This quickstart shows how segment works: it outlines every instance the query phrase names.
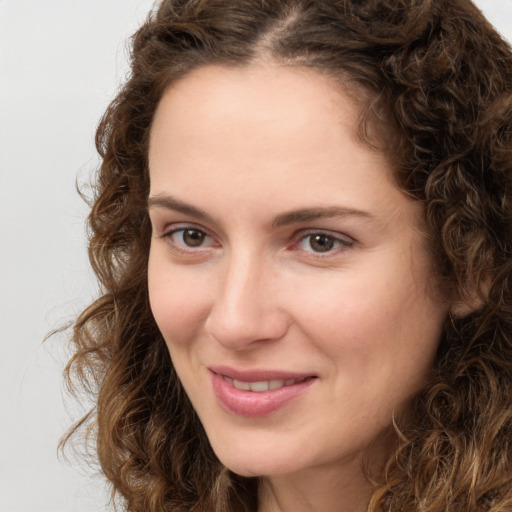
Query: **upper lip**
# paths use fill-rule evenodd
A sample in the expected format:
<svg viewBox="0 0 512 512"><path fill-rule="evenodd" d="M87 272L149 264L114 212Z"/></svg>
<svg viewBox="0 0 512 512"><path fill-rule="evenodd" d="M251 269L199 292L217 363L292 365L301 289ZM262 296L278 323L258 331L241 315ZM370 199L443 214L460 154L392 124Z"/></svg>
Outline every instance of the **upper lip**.
<svg viewBox="0 0 512 512"><path fill-rule="evenodd" d="M278 370L264 369L243 370L225 366L209 366L209 370L216 374L236 380L244 382L256 382L276 380L301 379L312 377L316 377L316 375L309 373L295 372Z"/></svg>

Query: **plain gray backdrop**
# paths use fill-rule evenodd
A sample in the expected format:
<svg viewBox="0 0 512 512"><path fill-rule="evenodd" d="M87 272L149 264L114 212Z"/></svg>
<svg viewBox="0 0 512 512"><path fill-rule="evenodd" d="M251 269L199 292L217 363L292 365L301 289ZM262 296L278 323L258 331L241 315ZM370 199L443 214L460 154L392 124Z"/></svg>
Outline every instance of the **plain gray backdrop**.
<svg viewBox="0 0 512 512"><path fill-rule="evenodd" d="M75 180L85 182L98 164L93 141L96 124L127 72L125 42L152 7L153 0L0 0L0 512L86 512L110 510L103 480L94 474L94 469L73 461L67 464L57 458L57 440L81 411L76 406L64 405L61 373L67 359L65 337L58 336L42 345L42 340L49 331L73 319L95 294L96 287L86 259L84 221L87 209L75 190ZM476 2L504 35L512 39L512 0L481 0Z"/></svg>

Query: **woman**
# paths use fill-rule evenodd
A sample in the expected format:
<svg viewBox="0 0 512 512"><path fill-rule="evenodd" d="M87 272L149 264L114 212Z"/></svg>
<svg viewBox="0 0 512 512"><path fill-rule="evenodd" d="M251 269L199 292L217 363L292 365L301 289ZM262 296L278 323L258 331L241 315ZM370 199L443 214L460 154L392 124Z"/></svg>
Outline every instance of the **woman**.
<svg viewBox="0 0 512 512"><path fill-rule="evenodd" d="M134 36L131 76L103 118L96 139L103 160L90 219L90 256L104 293L77 320L74 332L75 354L68 369L70 379L82 378L97 396L96 409L82 422L92 421L101 467L128 511L196 510L255 511L502 511L511 507L512 359L510 299L511 245L511 121L512 59L509 48L468 0L338 1L164 1Z"/></svg>

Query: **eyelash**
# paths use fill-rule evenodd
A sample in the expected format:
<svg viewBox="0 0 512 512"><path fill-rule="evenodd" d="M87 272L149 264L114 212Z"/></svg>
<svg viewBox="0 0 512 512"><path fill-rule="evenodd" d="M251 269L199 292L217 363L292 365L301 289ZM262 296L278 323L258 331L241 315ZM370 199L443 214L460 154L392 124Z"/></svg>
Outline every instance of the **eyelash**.
<svg viewBox="0 0 512 512"><path fill-rule="evenodd" d="M294 236L294 240L290 246L291 250L298 249L305 253L313 254L318 258L327 257L349 248L353 246L355 242L350 237L323 230L310 230L306 232L302 231ZM213 245L218 243L215 238L203 229L192 225L184 225L173 229L162 234L160 238L166 239L173 249L183 253L192 254L199 253ZM193 232L203 238L199 239L199 245L195 246L186 244L183 238L188 231L191 236ZM318 243L326 243L328 246L325 251L314 251L311 245L315 236ZM300 248L302 244L306 243L309 239L309 246L311 250ZM176 242L174 238L177 234L181 234L182 242ZM206 239L210 239L212 241L206 246L201 243Z"/></svg>
<svg viewBox="0 0 512 512"><path fill-rule="evenodd" d="M161 238L165 239L172 248L183 253L191 254L192 253L197 253L209 246L199 245L198 246L188 245L183 241L178 243L173 239L177 234L181 233L182 239L187 232L199 234L203 236L201 243L205 238L209 238L214 243L216 242L215 238L208 234L204 229L191 225L186 225L184 226L176 227L162 234Z"/></svg>
<svg viewBox="0 0 512 512"><path fill-rule="evenodd" d="M337 253L341 250L346 250L354 245L354 240L346 236L328 231L318 230L310 230L308 233L301 232L297 240L292 244L292 248L300 247L303 244L309 242L309 246L311 250L301 249L304 252L315 254L315 257L327 257ZM323 237L323 241L332 245L324 251L317 251L313 250L312 244L315 238L320 239L316 241L319 242Z"/></svg>

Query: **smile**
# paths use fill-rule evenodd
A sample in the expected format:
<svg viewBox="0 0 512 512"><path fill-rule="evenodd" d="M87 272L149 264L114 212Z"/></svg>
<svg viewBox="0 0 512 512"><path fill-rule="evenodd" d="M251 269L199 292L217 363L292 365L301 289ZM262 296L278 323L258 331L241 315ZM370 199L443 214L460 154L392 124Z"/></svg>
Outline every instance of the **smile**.
<svg viewBox="0 0 512 512"><path fill-rule="evenodd" d="M219 405L227 412L235 415L250 418L261 418L275 413L297 399L308 391L319 379L314 375L275 371L240 371L230 368L210 368L210 373L213 391Z"/></svg>
<svg viewBox="0 0 512 512"><path fill-rule="evenodd" d="M290 386L304 381L309 377L294 379L278 380L280 379L258 381L250 382L246 382L231 378L226 376L222 376L224 380L235 388L239 390L257 392L263 392L282 388L286 386Z"/></svg>

